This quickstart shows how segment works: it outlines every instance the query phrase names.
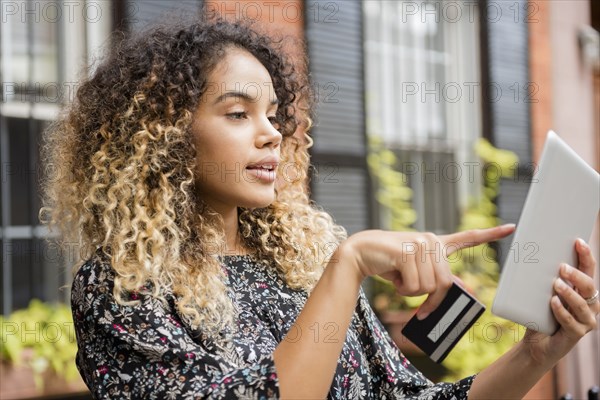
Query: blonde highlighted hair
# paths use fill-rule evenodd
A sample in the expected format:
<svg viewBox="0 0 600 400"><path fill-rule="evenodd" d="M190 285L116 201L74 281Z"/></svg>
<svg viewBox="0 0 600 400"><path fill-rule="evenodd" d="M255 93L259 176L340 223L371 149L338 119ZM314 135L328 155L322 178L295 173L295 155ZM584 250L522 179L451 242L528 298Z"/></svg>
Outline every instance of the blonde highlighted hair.
<svg viewBox="0 0 600 400"><path fill-rule="evenodd" d="M176 294L178 311L191 327L214 336L235 322L235 310L227 294L219 258L225 243L221 217L206 205L195 189L198 162L190 128L197 105L207 86L206 78L228 48L239 47L252 53L269 70L280 104L277 115L282 135L280 174L282 168L293 163L295 176L284 175L277 181L275 201L266 208L239 209L239 231L246 247L256 249L257 258L271 260L291 287L309 292L318 280L333 250L346 236L345 230L309 199L307 185L311 139L307 132L310 128L313 97L305 70L306 60L302 58L298 69L288 61L279 48L282 43L258 33L247 23L214 20L156 28L118 43L90 77L82 81L75 100L45 134L42 149L42 161L59 172L42 184L43 204L39 218L52 229L58 229L64 246L77 242L82 251L73 272L89 259L98 256L108 261L115 272L114 296L119 304L136 304L126 295L134 290L164 300L167 293Z"/></svg>

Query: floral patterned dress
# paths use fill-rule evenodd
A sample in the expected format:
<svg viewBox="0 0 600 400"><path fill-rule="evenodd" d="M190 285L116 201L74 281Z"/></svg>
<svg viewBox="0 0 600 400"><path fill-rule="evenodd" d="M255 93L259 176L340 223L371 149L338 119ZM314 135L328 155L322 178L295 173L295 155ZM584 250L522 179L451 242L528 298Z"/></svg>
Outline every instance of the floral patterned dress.
<svg viewBox="0 0 600 400"><path fill-rule="evenodd" d="M183 322L175 307L176 296L168 296L168 306L149 296L139 296L140 306L120 306L112 296L114 272L108 263L97 257L90 259L78 270L72 285L72 308L78 345L77 367L94 397L98 399L201 399L274 399L279 397L278 379L272 354L280 340L292 340L302 334L314 335L316 340L327 340L337 327L332 325L316 326L309 332L297 332L291 327L307 299L306 293L289 288L280 275L269 263L249 256L225 256L221 260L226 272L230 295L239 311L238 328L233 340L224 345L212 341L194 331ZM365 296L361 290L327 399L466 399L474 376L455 383L433 383L423 376L400 352L374 314Z"/></svg>

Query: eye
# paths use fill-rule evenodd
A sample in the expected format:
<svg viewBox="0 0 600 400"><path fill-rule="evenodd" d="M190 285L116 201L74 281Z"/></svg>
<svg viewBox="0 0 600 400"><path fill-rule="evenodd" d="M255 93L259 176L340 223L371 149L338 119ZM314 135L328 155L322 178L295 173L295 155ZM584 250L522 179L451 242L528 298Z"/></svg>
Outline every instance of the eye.
<svg viewBox="0 0 600 400"><path fill-rule="evenodd" d="M248 114L244 111L240 112L235 112L226 114L227 117L231 119L237 120L245 118L247 115Z"/></svg>
<svg viewBox="0 0 600 400"><path fill-rule="evenodd" d="M280 127L279 121L277 117L276 116L275 116L268 117L269 120L273 126L277 129L281 128Z"/></svg>

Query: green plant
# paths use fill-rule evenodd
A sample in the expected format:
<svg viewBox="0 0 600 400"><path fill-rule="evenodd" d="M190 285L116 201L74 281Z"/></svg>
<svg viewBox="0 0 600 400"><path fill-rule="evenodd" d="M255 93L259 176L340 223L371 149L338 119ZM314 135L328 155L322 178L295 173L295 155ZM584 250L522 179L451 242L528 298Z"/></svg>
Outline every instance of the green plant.
<svg viewBox="0 0 600 400"><path fill-rule="evenodd" d="M494 297L499 275L499 270L495 250L486 244L455 253L448 258L452 270L487 308L484 314L461 340L442 364L450 371L441 380L455 380L482 370L507 350L523 333L518 325L494 316L489 311ZM413 230L411 226L416 220L417 216L411 205L412 195L405 174L395 170L397 159L394 153L386 148L381 138L369 134L369 146L368 165L377 187L376 200L390 216L390 230L406 231ZM519 159L513 152L497 149L484 138L475 143L475 150L482 162L482 186L479 197L470 199L467 209L462 212L458 231L496 226L501 224L494 201L499 193L500 179L513 177ZM396 294L395 289L391 283L377 277L372 281L373 307L379 314L387 310L410 309L418 307L426 296L412 297L403 297Z"/></svg>
<svg viewBox="0 0 600 400"><path fill-rule="evenodd" d="M67 381L75 380L79 375L75 363L77 347L71 311L66 304L49 304L33 298L26 309L16 310L7 317L0 315L0 359L13 365L18 366L25 364L32 368L36 385L41 390L44 384L42 374L49 368ZM23 357L27 352L31 352L31 357Z"/></svg>
<svg viewBox="0 0 600 400"><path fill-rule="evenodd" d="M398 160L394 152L386 148L382 139L375 135L368 135L368 149L367 164L377 187L375 196L377 201L389 215L387 219L390 229L396 231L413 231L412 225L417 220L417 213L412 207L413 190L408 186L408 179L406 175L396 169ZM385 310L410 309L417 307L424 300L424 296L414 297L406 297L396 294L395 289L389 282L375 275L372 280L372 290L374 294L373 300L374 308L379 314Z"/></svg>
<svg viewBox="0 0 600 400"><path fill-rule="evenodd" d="M453 273L461 278L465 284L486 307L486 311L469 331L459 342L455 348L444 361L443 365L449 370L449 374L442 379L453 380L479 372L508 350L524 334L519 326L511 322L492 315L490 309L495 294L499 276L499 269L496 252L489 245L485 244L455 254L448 259ZM497 208L494 202L499 193L501 178L510 178L514 176L518 158L515 153L505 150L497 149L485 139L481 139L476 143L475 150L483 162L482 175L482 190L478 199L471 199L469 206L462 215L459 231L497 226L502 222L497 216Z"/></svg>

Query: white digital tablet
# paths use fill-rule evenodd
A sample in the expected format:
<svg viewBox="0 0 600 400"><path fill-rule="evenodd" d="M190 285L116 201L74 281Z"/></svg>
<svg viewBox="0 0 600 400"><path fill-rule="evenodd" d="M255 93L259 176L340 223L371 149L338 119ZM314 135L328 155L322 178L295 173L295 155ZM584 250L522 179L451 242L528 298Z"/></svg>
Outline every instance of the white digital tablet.
<svg viewBox="0 0 600 400"><path fill-rule="evenodd" d="M577 238L589 240L600 208L600 175L582 159L561 139L553 131L549 130L539 163L534 173L522 212L514 234L513 241L504 262L496 295L492 307L492 313L551 336L559 327L550 308L554 280L559 276L559 267L562 262L577 267L577 258L574 246Z"/></svg>

